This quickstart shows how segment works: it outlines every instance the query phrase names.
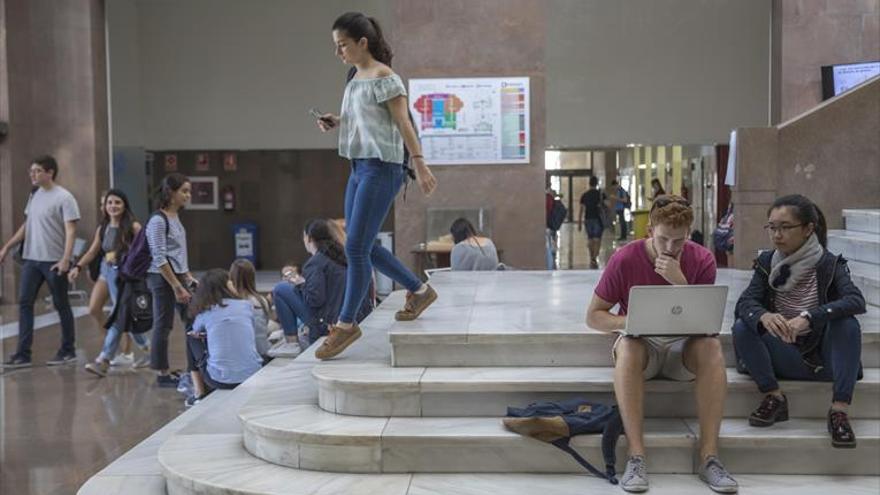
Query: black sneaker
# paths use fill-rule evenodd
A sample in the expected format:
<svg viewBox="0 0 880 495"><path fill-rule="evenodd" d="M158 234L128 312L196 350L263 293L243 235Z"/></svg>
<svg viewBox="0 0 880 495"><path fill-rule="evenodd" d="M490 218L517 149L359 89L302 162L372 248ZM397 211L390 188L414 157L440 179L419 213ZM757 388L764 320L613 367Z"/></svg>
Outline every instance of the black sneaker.
<svg viewBox="0 0 880 495"><path fill-rule="evenodd" d="M191 395L186 398L184 403L185 407L189 408L199 403L204 397L205 396L201 396Z"/></svg>
<svg viewBox="0 0 880 495"><path fill-rule="evenodd" d="M158 387L163 388L177 388L178 383L179 379L171 374L166 375L158 375L156 381Z"/></svg>
<svg viewBox="0 0 880 495"><path fill-rule="evenodd" d="M0 368L8 369L12 369L23 368L32 366L32 362L30 358L25 357L18 354L13 354L8 360L0 364Z"/></svg>
<svg viewBox="0 0 880 495"><path fill-rule="evenodd" d="M772 425L777 422L787 421L789 418L787 399L784 394L780 397L772 394L767 394L764 398L759 406L749 417L749 425L756 427L767 427Z"/></svg>
<svg viewBox="0 0 880 495"><path fill-rule="evenodd" d="M73 353L59 351L54 357L46 361L47 366L63 365L76 362L76 355Z"/></svg>

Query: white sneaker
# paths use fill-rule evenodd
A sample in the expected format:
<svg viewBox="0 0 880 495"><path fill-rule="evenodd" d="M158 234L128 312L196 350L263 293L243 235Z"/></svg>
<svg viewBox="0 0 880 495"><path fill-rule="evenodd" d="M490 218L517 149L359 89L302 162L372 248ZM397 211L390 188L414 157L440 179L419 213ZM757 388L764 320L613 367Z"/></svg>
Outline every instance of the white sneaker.
<svg viewBox="0 0 880 495"><path fill-rule="evenodd" d="M298 343L294 342L288 342L282 341L270 348L267 354L271 357L279 357L292 358L297 357L301 353L301 349Z"/></svg>
<svg viewBox="0 0 880 495"><path fill-rule="evenodd" d="M110 366L115 367L131 367L134 363L134 356L132 352L127 354L123 353L118 353L110 362Z"/></svg>
<svg viewBox="0 0 880 495"><path fill-rule="evenodd" d="M283 330L278 330L274 331L269 335L268 340L273 344L284 339L284 334Z"/></svg>
<svg viewBox="0 0 880 495"><path fill-rule="evenodd" d="M136 347L139 355L134 361L132 366L137 369L145 368L150 366L151 362L150 351L150 347L146 346L145 348Z"/></svg>

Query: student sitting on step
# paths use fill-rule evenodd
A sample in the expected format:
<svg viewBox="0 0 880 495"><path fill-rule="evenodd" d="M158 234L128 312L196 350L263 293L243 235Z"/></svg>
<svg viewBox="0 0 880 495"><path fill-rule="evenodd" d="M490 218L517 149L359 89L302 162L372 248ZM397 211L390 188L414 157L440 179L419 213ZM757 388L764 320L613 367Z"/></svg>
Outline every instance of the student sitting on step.
<svg viewBox="0 0 880 495"><path fill-rule="evenodd" d="M826 250L827 230L824 215L813 202L800 194L778 198L768 210L769 221L764 227L776 249L762 252L756 261L751 283L739 298L735 313L737 320L733 328L733 336L739 369L750 374L765 397L748 419L752 426L765 427L788 419L788 402L777 380L782 379L833 382L833 394L826 424L834 447L851 448L856 446L856 440L846 412L861 370L861 332L859 323L853 315L866 313L866 303L860 291L852 282L846 260Z"/></svg>
<svg viewBox="0 0 880 495"><path fill-rule="evenodd" d="M614 388L627 438L629 456L620 486L628 492L643 492L649 488L643 436L644 380L660 376L677 381L690 381L696 378L695 395L700 427L700 460L699 477L715 491L723 493L735 493L739 487L718 458L718 440L727 385L725 364L718 337L640 337L619 336L611 350L615 362ZM710 251L688 240L694 216L688 201L678 196L660 196L654 200L649 216L649 238L626 245L612 255L596 288L587 313L587 324L592 328L610 333L625 329L630 287L644 285L677 285L714 284L716 273L714 257ZM620 307L617 315L609 311L618 303Z"/></svg>
<svg viewBox="0 0 880 495"><path fill-rule="evenodd" d="M194 395L186 399L186 406L192 406L214 389L233 389L259 370L263 361L257 352L254 333L254 316L251 302L240 298L230 290L231 284L228 272L222 269L211 269L202 276L189 308L190 315L195 318L192 329L187 335L187 350L192 364L190 371L195 391Z"/></svg>
<svg viewBox="0 0 880 495"><path fill-rule="evenodd" d="M472 223L464 218L458 218L451 224L450 231L455 244L451 252L451 270L456 271L491 271L498 269L499 261L496 247L491 239L478 234Z"/></svg>
<svg viewBox="0 0 880 495"><path fill-rule="evenodd" d="M254 265L247 259L237 259L232 263L229 273L233 291L240 298L250 301L253 306L255 341L257 351L264 360L268 359L270 324L272 314L270 302L256 290L256 271Z"/></svg>

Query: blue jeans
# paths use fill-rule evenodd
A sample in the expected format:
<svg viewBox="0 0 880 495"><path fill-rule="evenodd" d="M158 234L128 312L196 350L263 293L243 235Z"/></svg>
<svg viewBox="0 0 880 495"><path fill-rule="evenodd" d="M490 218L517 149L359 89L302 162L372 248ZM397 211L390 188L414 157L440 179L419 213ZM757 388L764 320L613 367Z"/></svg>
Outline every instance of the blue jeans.
<svg viewBox="0 0 880 495"><path fill-rule="evenodd" d="M58 311L62 331L60 353L65 354L75 354L75 334L74 319L68 297L68 283L67 274L60 274L50 269L54 262L44 262L25 259L21 271L19 302L19 339L16 354L22 357L30 359L33 340L34 322L34 306L38 292L44 281L48 284L52 296L54 308Z"/></svg>
<svg viewBox="0 0 880 495"><path fill-rule="evenodd" d="M751 329L742 321L738 319L733 328L733 339L737 355L743 362L762 393L767 393L779 388L777 379L834 382L832 401L850 403L861 366L861 333L859 323L854 316L831 321L825 332L821 346L824 367L816 374L804 363L800 352L796 345L786 343L762 329L756 331Z"/></svg>
<svg viewBox="0 0 880 495"><path fill-rule="evenodd" d="M420 288L423 283L389 251L375 242L380 229L405 178L405 172L401 164L394 164L375 159L354 159L352 163L350 175L345 194L345 211L347 239L345 249L348 262L346 273L346 289L339 320L346 323L352 323L367 293L372 277L373 265L382 273L412 292Z"/></svg>
<svg viewBox="0 0 880 495"><path fill-rule="evenodd" d="M118 296L117 277L118 273L116 267L102 260L100 268L100 279L105 280L113 307L116 307ZM109 328L105 337L102 350L97 359L110 360L115 355L120 341L121 333L115 325ZM149 341L145 333L131 335L136 344L143 349L147 347Z"/></svg>
<svg viewBox="0 0 880 495"><path fill-rule="evenodd" d="M276 312L280 321L283 331L286 336L296 336L298 328L304 323L310 323L313 318L313 314L312 310L305 301L300 291L292 284L286 281L276 284L273 290L273 299L275 304ZM321 336L321 329L310 327L309 341L305 344L309 345L313 343Z"/></svg>
<svg viewBox="0 0 880 495"><path fill-rule="evenodd" d="M628 230L626 221L625 216L625 210L620 210L615 213L617 213L618 221L620 228L620 234L619 239L623 240L627 238L628 234Z"/></svg>

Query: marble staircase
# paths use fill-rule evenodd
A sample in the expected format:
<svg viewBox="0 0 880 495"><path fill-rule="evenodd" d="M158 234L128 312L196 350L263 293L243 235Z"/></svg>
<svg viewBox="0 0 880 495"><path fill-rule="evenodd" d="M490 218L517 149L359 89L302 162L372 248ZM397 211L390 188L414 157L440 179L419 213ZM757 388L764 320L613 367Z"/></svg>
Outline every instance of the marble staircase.
<svg viewBox="0 0 880 495"><path fill-rule="evenodd" d="M611 401L610 339L584 326L584 311L599 272L438 273L433 283L442 297L417 322L395 323L393 313L403 302L402 292L392 294L363 324L364 337L335 360L320 362L313 357L314 346L295 359L278 358L236 390L213 396L186 412L164 435L147 441L87 482L79 494L352 494L428 495L622 493L619 488L587 475L567 455L546 444L508 432L499 422L507 405L524 405L535 399L584 396ZM860 446L853 450L831 449L823 418L830 395L830 384L795 382L784 383L791 399L792 420L767 429L750 428L744 418L760 398L749 379L729 369L730 385L720 443L721 457L741 484L741 493L878 493L880 482L880 312L876 309L862 317L866 377L858 385L852 411ZM706 494L709 489L695 477L698 430L692 405L691 384L652 380L647 387L646 439L653 494ZM732 320L732 302L750 274L720 269L718 282L732 285L726 327ZM600 462L597 436L580 436L572 444L589 459ZM621 438L617 456L623 459L627 440Z"/></svg>
<svg viewBox="0 0 880 495"><path fill-rule="evenodd" d="M849 260L849 266L853 279L862 291L868 304L875 307L880 306L880 209L844 209L843 213L845 224L845 230L831 230L828 234L828 249L835 253L839 253Z"/></svg>

